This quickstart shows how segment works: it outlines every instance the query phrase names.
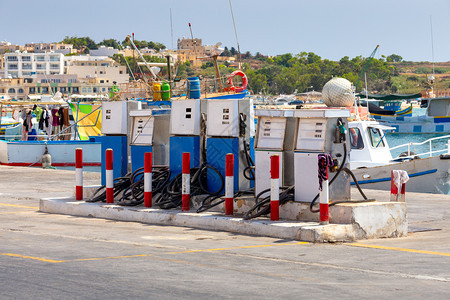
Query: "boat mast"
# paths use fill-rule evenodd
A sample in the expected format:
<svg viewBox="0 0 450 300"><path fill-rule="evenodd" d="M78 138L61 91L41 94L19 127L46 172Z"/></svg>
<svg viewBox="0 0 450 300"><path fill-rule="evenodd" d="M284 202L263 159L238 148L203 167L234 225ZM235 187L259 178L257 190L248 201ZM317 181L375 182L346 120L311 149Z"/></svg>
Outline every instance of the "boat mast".
<svg viewBox="0 0 450 300"><path fill-rule="evenodd" d="M430 21L431 37L431 41L432 59L432 70L431 81L433 92L434 94L435 88L435 70L434 53L434 47L433 32L432 21L432 17L430 14Z"/></svg>
<svg viewBox="0 0 450 300"><path fill-rule="evenodd" d="M236 28L234 16L231 3L231 0L229 0L229 4L232 18L233 22L234 29L237 43L238 50L239 64L239 69L241 69L242 62L241 61L241 55L239 42Z"/></svg>

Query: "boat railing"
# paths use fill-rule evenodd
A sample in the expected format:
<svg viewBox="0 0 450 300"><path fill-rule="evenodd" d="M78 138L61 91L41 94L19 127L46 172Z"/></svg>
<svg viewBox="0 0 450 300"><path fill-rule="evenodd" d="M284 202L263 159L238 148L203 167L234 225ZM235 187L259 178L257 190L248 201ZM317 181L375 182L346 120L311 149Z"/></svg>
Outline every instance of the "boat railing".
<svg viewBox="0 0 450 300"><path fill-rule="evenodd" d="M444 136L443 136L431 138L422 142L412 142L405 144L400 145L393 147L390 148L391 151L394 150L401 148L407 148L407 151L405 151L407 155L406 157L424 156L428 156L431 157L435 154L440 153L445 153L450 152L450 135L446 135ZM433 142L439 140L445 140L443 139L447 139L447 149L435 150L433 150ZM410 149L415 149L415 146L419 146L427 144L428 144L429 148L428 152L419 153L415 153Z"/></svg>

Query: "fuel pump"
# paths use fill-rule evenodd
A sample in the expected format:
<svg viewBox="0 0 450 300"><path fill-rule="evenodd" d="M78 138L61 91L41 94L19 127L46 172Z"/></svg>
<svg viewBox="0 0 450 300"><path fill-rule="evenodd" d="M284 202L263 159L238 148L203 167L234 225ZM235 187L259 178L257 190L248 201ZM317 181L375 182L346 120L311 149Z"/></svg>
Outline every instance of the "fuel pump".
<svg viewBox="0 0 450 300"><path fill-rule="evenodd" d="M293 140L295 132L295 127L294 110L256 109L255 114L257 117L257 125L255 149L255 197L259 194L270 187L271 183L270 168L270 157L273 155L278 155L280 164L279 168L280 172L280 184L283 186L289 186L294 184L293 151ZM269 195L269 191L263 195Z"/></svg>
<svg viewBox="0 0 450 300"><path fill-rule="evenodd" d="M132 121L130 147L131 153L132 172L144 166L144 152L152 152L153 165L162 166L169 164L169 136L170 114L170 110L168 109L152 108L154 109L148 109L131 111L130 114Z"/></svg>
<svg viewBox="0 0 450 300"><path fill-rule="evenodd" d="M253 187L254 175L253 163L254 161L254 140L255 130L253 101L249 99L216 99L207 101L207 126L206 152L207 164L215 168L219 171L223 178L225 178L225 155L231 152L234 156L234 191L245 190ZM219 191L223 183L217 177L216 171L208 170L207 177L208 191Z"/></svg>
<svg viewBox="0 0 450 300"><path fill-rule="evenodd" d="M201 150L203 142L201 137L203 133L204 124L203 120L206 113L202 112L201 99L187 99L183 100L173 100L172 104L170 122L170 160L169 165L171 172L171 179L182 172L182 153L186 152L190 152L190 160L191 168L199 167L202 161L201 154Z"/></svg>
<svg viewBox="0 0 450 300"><path fill-rule="evenodd" d="M340 166L343 162L345 167L349 167L349 148L344 150L344 147L350 147L344 143L345 137L345 129L348 123L347 119L350 115L349 110L335 109L312 109L308 110L295 110L294 115L296 122L296 126L294 146L295 189L295 201L304 202L311 202L318 193L319 189L318 170L318 156L321 154L330 154L333 159L335 167ZM334 200L350 200L350 181L348 176L343 174L335 179L333 184L329 186L330 198ZM333 176L331 172L329 177Z"/></svg>
<svg viewBox="0 0 450 300"><path fill-rule="evenodd" d="M102 127L101 131L103 135L99 139L101 142L101 158L102 164L101 179L102 185L106 185L106 162L105 151L109 148L113 149L113 154L114 158L113 163L113 177L118 178L124 176L128 171L128 145L127 134L130 127L131 120L127 112L138 108L138 101L104 101L102 104Z"/></svg>

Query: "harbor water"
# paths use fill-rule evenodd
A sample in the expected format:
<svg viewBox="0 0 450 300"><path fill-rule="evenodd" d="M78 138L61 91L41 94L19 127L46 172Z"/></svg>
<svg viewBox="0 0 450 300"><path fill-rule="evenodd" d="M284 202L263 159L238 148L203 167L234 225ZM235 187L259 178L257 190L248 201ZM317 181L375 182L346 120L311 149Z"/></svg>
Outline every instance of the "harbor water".
<svg viewBox="0 0 450 300"><path fill-rule="evenodd" d="M390 148L397 146L410 143L420 143L432 138L445 136L450 134L444 133L412 133L408 134L404 133L387 133L386 138ZM450 139L441 139L432 141L432 151L436 151L446 149L448 149L448 141ZM422 145L412 145L411 149L415 154L426 153L430 152L430 144L426 143ZM420 116L426 114L426 108L414 108L411 116ZM395 158L403 152L409 150L405 147L403 148L395 149L391 151L393 157ZM439 152L432 155L442 154L445 152ZM426 155L419 155L422 157L426 157Z"/></svg>

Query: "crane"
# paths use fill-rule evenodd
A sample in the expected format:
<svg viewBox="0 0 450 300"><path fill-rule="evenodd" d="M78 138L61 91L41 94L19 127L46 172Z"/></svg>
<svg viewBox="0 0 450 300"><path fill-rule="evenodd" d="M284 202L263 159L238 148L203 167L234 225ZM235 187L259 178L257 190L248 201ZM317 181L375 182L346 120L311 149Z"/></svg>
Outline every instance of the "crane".
<svg viewBox="0 0 450 300"><path fill-rule="evenodd" d="M361 71L355 84L355 89L357 88L360 81L360 78L362 78L364 74L367 70L369 67L376 52L379 47L379 45L377 45L371 54L368 58Z"/></svg>
<svg viewBox="0 0 450 300"><path fill-rule="evenodd" d="M134 43L132 39L131 39L129 35L127 35L126 40L126 41L130 42L130 43L137 52L147 67L150 71L153 76L154 79L158 78L157 77L157 76L151 68L150 66Z"/></svg>

